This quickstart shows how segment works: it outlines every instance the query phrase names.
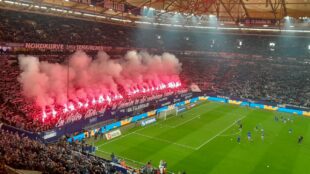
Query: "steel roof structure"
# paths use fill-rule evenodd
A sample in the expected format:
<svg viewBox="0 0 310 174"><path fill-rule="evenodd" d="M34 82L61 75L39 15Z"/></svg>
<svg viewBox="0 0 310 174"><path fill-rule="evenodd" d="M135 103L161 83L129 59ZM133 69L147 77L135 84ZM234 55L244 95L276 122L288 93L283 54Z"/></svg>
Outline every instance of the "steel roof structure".
<svg viewBox="0 0 310 174"><path fill-rule="evenodd" d="M126 2L132 5L139 7L148 6L157 9L162 9L166 12L175 12L195 14L195 15L210 14L216 15L218 19L225 18L229 18L235 22L238 18L250 18L273 19L281 19L286 16L289 16L297 18L300 17L310 17L310 0L128 0L119 2Z"/></svg>

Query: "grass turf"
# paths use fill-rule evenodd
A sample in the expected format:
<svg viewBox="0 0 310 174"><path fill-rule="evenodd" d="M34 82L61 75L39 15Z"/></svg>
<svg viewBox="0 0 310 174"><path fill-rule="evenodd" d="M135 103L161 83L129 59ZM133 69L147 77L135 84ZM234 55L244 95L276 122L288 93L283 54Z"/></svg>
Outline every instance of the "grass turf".
<svg viewBox="0 0 310 174"><path fill-rule="evenodd" d="M156 168L161 160L165 160L168 165L168 171L175 174L179 171L186 171L187 174L203 174L207 173L214 174L234 173L239 174L259 173L286 174L292 173L297 174L310 174L310 118L299 116L258 109L254 109L233 105L210 102L206 102L187 111L182 113L183 117L175 116L168 117L165 121L161 120L151 125L144 127L135 127L124 131L122 136L109 141L105 140L93 141L88 142L95 144L98 148L95 155L108 158L113 151L117 157L122 158L130 165L136 167L141 166L148 161L152 161L152 163ZM280 118L278 122L274 120L275 116L291 119L285 124ZM300 144L296 143L300 135L304 136L304 141ZM247 136L247 131L251 131L252 137L252 141L248 141ZM240 119L243 127L241 131L236 123ZM264 129L264 140L261 139L261 129ZM240 145L236 140L240 134L241 140ZM260 130L255 130L257 125ZM290 134L289 129L294 131Z"/></svg>

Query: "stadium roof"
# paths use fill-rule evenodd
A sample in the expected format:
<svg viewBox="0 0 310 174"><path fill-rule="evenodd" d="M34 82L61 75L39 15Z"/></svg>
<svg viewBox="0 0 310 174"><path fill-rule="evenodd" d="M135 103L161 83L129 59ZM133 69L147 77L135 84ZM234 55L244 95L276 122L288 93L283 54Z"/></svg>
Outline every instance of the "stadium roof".
<svg viewBox="0 0 310 174"><path fill-rule="evenodd" d="M220 18L230 17L234 22L236 18L249 17L247 18L281 19L286 16L289 16L297 18L300 17L310 17L310 0L127 0L126 2L132 5L139 7L148 6L157 9L162 9L168 12L170 11L174 11L185 13L192 13L197 15L206 14L211 14L216 15Z"/></svg>
<svg viewBox="0 0 310 174"><path fill-rule="evenodd" d="M249 27L257 25L267 31L266 28L277 29L277 30L286 29L294 30L298 29L309 32L310 18L310 0L91 0L83 0L82 2L79 0L38 0L34 1L22 0L0 0L0 8L44 13L48 13L53 15L70 16L80 18L85 18L93 20L117 23L127 25L144 24L148 24L165 26L172 25L178 27L184 25L192 27L198 27L207 26L213 28L218 24L227 26L237 27L241 27L245 24ZM119 5L123 7L123 10L117 10ZM154 11L153 15L148 16L148 13ZM295 18L296 19L284 18L287 16ZM214 19L217 24L213 26ZM110 6L105 5L109 2ZM251 19L246 21L245 19Z"/></svg>

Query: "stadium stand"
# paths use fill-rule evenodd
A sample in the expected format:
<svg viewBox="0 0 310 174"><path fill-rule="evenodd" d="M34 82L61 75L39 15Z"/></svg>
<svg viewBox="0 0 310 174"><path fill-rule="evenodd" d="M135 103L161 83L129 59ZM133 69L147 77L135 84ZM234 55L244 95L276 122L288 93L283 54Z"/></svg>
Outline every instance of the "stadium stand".
<svg viewBox="0 0 310 174"><path fill-rule="evenodd" d="M109 165L108 161L99 158L94 156L90 156L86 154L84 149L86 145L82 143L74 144L69 144L64 141L61 141L56 144L45 145L37 141L32 140L27 137L20 135L8 132L1 130L0 135L1 135L0 144L0 161L3 163L15 168L21 169L36 170L42 171L44 173L57 173L61 174L66 173L113 173L114 169Z"/></svg>
<svg viewBox="0 0 310 174"><path fill-rule="evenodd" d="M54 43L86 44L97 45L122 46L127 47L131 42L130 35L131 29L112 25L99 23L80 20L75 19L55 17L35 14L27 13L21 13L13 11L7 10L1 10L0 14L1 16L0 35L1 41L15 42ZM94 33L90 36L89 33Z"/></svg>
<svg viewBox="0 0 310 174"><path fill-rule="evenodd" d="M48 122L42 125L40 121L33 119L33 115L40 115L42 110L38 107L32 102L28 100L23 96L21 91L21 87L18 81L18 76L20 72L18 65L15 60L11 61L5 56L1 58L1 67L3 68L1 72L1 76L6 77L0 80L0 88L4 91L0 95L1 108L1 112L0 117L2 122L27 130L37 132L48 130L55 127L55 125L60 118L66 119L70 119L70 115L68 112L67 114L63 113L62 116ZM140 94L132 96L128 96L121 101L116 101L115 105L127 102L131 100L141 100L144 98L155 96L163 92L163 91L156 91L158 92L153 92L146 95L144 94ZM54 56L46 56L40 58L44 60L52 62L56 60ZM85 109L82 108L78 111L81 113L86 113L89 108ZM97 111L103 106L95 106ZM171 92L169 90L165 90L166 94ZM182 90L183 88L179 89Z"/></svg>
<svg viewBox="0 0 310 174"><path fill-rule="evenodd" d="M217 96L227 96L233 98L249 99L266 103L275 103L306 107L310 107L310 74L308 62L309 51L306 46L308 42L307 38L294 37L290 43L283 42L286 38L275 36L266 36L245 34L241 35L229 34L211 34L197 44L196 42L206 34L199 31L191 33L187 31L171 31L151 29L142 29L140 37L135 37L135 28L87 21L83 20L56 17L6 10L0 10L0 42L27 43L46 43L79 44L101 45L114 47L155 49L159 51L170 51L176 54L182 63L181 79L188 85L195 83L203 90L205 94ZM47 173L111 173L115 172L109 161L87 154L84 150L86 145L81 142L66 143L64 139L57 143L48 145L14 133L0 131L0 162L15 168L41 171ZM38 115L41 111L34 103L25 99L21 92L21 86L17 80L20 73L16 56L12 56L12 52L0 49L0 77L0 122L25 130L33 132L42 132L54 128L58 120L53 120L45 124L33 119L31 115ZM39 55L41 61L55 62L60 63L65 62L69 52L57 54L46 51ZM119 105L130 101L150 98L164 92L155 92L146 96L141 94L133 97L127 97L121 102L114 104ZM270 50L269 43L278 40L274 51ZM185 89L181 88L177 91L165 91L165 93L176 93ZM241 50L237 47L241 38L243 43ZM61 118L70 119L68 114L62 114ZM208 55L199 53L202 51L209 51ZM32 50L26 53L38 54ZM122 119L114 117L115 121ZM83 114L88 110L82 110ZM141 110L137 115L145 111ZM0 166L0 170L5 167Z"/></svg>
<svg viewBox="0 0 310 174"><path fill-rule="evenodd" d="M308 107L310 106L309 95L309 87L310 83L308 76L310 76L307 65L302 62L287 60L283 58L276 60L272 60L262 57L257 60L249 57L242 59L238 57L234 58L226 59L216 57L212 58L183 60L183 69L184 76L191 76L190 82L198 84L200 88L214 95L218 95L251 99L256 101L273 102ZM190 68L195 66L195 70Z"/></svg>
<svg viewBox="0 0 310 174"><path fill-rule="evenodd" d="M140 48L149 49L153 48L162 51L182 51L186 50L195 51L236 52L263 55L282 56L287 57L294 56L306 58L308 54L308 47L307 38L299 37L291 37L292 35L288 37L284 37L268 34L262 35L255 33L249 34L245 33L241 35L233 33L229 34L221 33L207 33L200 30L174 30L164 29L142 28L138 30L134 27L123 26L69 18L63 18L55 16L50 16L39 14L12 11L8 10L0 10L1 21L0 26L0 41L6 42L23 43L45 43L78 44L101 45L105 46L131 48ZM270 42L276 42L275 51L268 51ZM239 41L242 41L242 49L238 48Z"/></svg>

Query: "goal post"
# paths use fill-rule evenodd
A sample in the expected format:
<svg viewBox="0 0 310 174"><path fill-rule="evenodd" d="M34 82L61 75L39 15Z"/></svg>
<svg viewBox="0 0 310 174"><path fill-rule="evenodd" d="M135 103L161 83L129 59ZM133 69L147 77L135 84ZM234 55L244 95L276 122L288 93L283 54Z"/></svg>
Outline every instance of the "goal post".
<svg viewBox="0 0 310 174"><path fill-rule="evenodd" d="M157 118L160 119L166 120L167 118L172 116L177 115L177 108L172 108L174 109L166 110L162 111L157 113Z"/></svg>
<svg viewBox="0 0 310 174"><path fill-rule="evenodd" d="M168 109L164 110L160 110L160 111L156 113L156 117L159 119L161 119L166 120L168 117L181 115L182 117L182 114L181 113L191 109L192 108L196 106L196 104L194 103L189 103L187 104L179 105L172 107L168 107Z"/></svg>

